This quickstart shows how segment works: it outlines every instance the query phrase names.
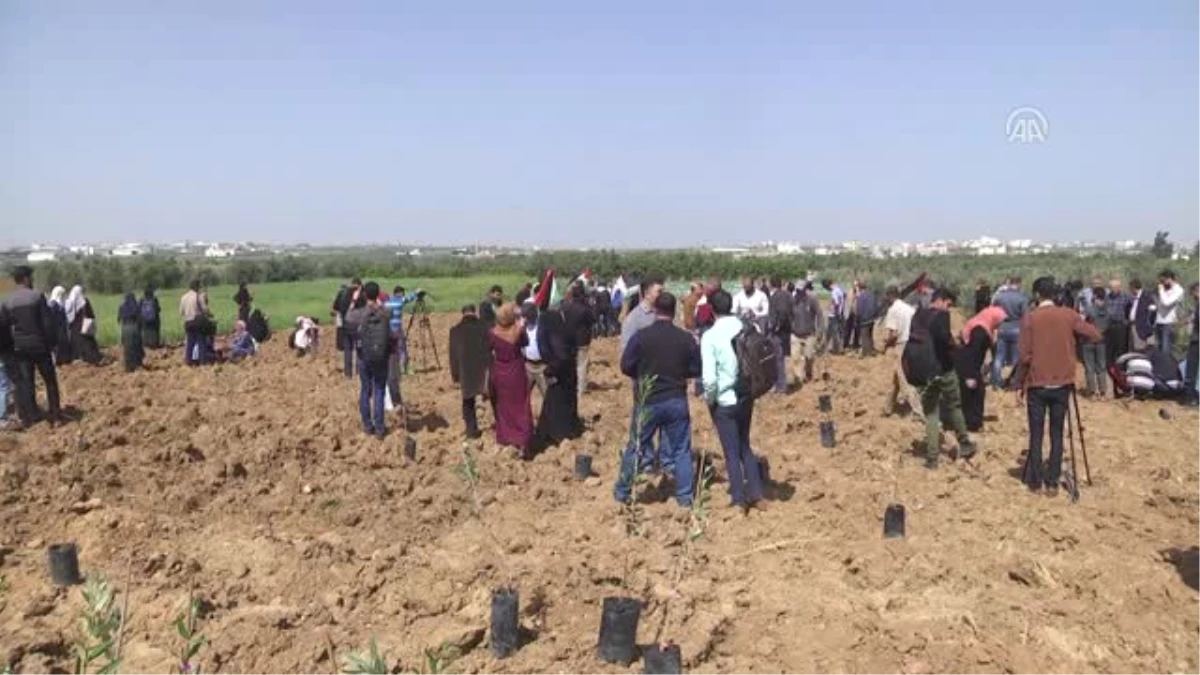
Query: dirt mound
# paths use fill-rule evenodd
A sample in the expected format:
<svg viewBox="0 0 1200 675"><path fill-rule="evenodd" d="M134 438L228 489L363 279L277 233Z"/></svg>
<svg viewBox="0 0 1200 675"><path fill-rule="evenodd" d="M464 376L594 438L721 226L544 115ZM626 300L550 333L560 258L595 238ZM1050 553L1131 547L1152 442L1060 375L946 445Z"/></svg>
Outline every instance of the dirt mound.
<svg viewBox="0 0 1200 675"><path fill-rule="evenodd" d="M617 368L615 339L593 346L593 388L580 404L589 431L581 438L522 463L495 447L488 434L478 448L480 516L455 466L462 460L460 405L446 370L406 378L419 459L406 463L400 431L381 442L362 435L357 418L357 382L342 379L337 352L298 360L277 340L248 364L187 370L176 352L154 354L145 373L71 366L62 375L66 402L82 410L83 419L59 429L0 435L0 569L10 589L0 596L0 642L18 671L69 670L81 594L51 589L45 567L46 544L76 540L84 571L132 588L124 671L171 670L180 639L170 624L189 591L201 600L200 631L212 640L198 657L206 671L331 672L339 655L377 639L393 668L420 669L425 649L453 643L466 653L449 667L464 672L627 671L595 659L602 598L627 593L645 601L638 642L676 641L689 671L838 671L1197 671L1196 558L1198 511L1198 415L1184 410L1163 421L1154 404L1082 403L1094 484L1077 504L1027 495L1013 475L1026 444L1025 420L1012 395L992 395L980 457L930 473L911 452L923 433L914 420L880 415L889 370L884 359L832 358L821 363L831 378L787 397L767 396L755 409L753 438L756 451L770 458L773 502L747 518L728 509L724 483L716 482L706 532L690 543L688 515L665 499L646 504L644 535L631 539L610 492L629 418L629 391ZM490 591L505 584L518 588L527 643L511 659L496 661L485 647ZM838 443L833 451L820 447L817 397L832 393ZM882 540L882 514L892 500L907 506L907 540ZM696 449L721 454L707 411L692 400ZM594 453L596 479L572 480L573 455ZM436 317L436 334L445 335L451 318Z"/></svg>

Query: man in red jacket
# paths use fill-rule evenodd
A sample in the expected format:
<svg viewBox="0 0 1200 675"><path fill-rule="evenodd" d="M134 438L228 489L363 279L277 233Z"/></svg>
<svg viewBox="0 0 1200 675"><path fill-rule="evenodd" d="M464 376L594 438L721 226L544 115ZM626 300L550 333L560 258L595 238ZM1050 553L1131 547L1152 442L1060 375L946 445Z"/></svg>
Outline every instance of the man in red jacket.
<svg viewBox="0 0 1200 675"><path fill-rule="evenodd" d="M1036 279L1033 288L1038 305L1022 317L1018 347L1019 359L1013 379L1018 390L1018 396L1027 403L1029 433L1029 453L1022 478L1032 492L1044 490L1047 497L1057 496L1063 455L1063 429L1071 393L1075 385L1077 338L1089 342L1101 342L1102 335L1074 309L1054 305L1056 286L1053 276ZM1048 466L1043 470L1042 446L1047 409L1050 417L1050 454Z"/></svg>

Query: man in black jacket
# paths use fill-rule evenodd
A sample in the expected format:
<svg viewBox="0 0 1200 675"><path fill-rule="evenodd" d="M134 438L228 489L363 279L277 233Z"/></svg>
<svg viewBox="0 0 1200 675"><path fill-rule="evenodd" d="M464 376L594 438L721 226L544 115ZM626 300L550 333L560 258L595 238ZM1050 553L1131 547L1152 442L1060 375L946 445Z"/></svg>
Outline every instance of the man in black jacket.
<svg viewBox="0 0 1200 675"><path fill-rule="evenodd" d="M593 337L596 320L596 312L589 302L582 281L577 281L570 287L570 296L562 305L563 317L569 331L575 336L576 352L577 395L581 399L587 388L590 359L590 347Z"/></svg>
<svg viewBox="0 0 1200 675"><path fill-rule="evenodd" d="M52 355L55 346L55 336L50 310L44 295L32 288L32 268L21 266L14 270L13 278L17 286L0 309L0 325L10 332L12 343L12 359L16 367L12 369L18 414L23 427L28 427L37 421L39 414L37 405L35 371L40 374L46 387L50 424L61 422L60 394Z"/></svg>
<svg viewBox="0 0 1200 675"><path fill-rule="evenodd" d="M947 418L956 434L959 444L958 457L965 460L975 454L976 448L969 436L961 406L961 393L955 366L956 343L950 328L949 310L955 299L947 289L937 289L932 295L930 308L918 310L913 317L906 351L932 348L932 375L924 385L918 386L926 427L926 449L925 468L937 469L940 452L941 422L943 417Z"/></svg>
<svg viewBox="0 0 1200 675"><path fill-rule="evenodd" d="M777 276L771 280L772 289L768 302L768 324L769 334L776 344L779 351L780 357L777 361L777 378L774 390L778 393L786 393L788 388L788 368L787 359L790 354L793 306L793 298L785 289L781 278Z"/></svg>
<svg viewBox="0 0 1200 675"><path fill-rule="evenodd" d="M475 405L477 396L484 395L487 390L487 372L491 357L488 339L488 328L478 317L474 306L468 304L462 308L462 320L450 330L448 356L452 381L460 387L462 402L462 411L467 439L475 439L480 437Z"/></svg>
<svg viewBox="0 0 1200 675"><path fill-rule="evenodd" d="M490 288L488 293L479 305L478 314L479 319L489 328L494 327L496 322L496 311L503 303L503 289L500 285L495 285Z"/></svg>
<svg viewBox="0 0 1200 675"><path fill-rule="evenodd" d="M623 454L621 470L614 488L614 497L623 504L629 499L634 476L648 469L654 435L661 429L663 436L660 461L664 471L671 470L674 476L676 499L680 506L690 508L693 498L693 472L691 450L691 427L687 396L688 380L701 376L700 349L693 335L673 324L676 311L676 301L674 295L663 291L654 302L655 322L633 335L622 355L621 366L623 374L636 380L642 389L635 405L641 423L634 426L641 436L632 441Z"/></svg>

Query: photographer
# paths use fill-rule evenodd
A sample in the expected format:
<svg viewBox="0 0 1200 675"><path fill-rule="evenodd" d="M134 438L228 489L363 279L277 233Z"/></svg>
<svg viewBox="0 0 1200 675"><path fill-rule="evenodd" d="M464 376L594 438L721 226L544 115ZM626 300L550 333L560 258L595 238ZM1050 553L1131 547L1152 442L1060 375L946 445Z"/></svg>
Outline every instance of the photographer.
<svg viewBox="0 0 1200 675"><path fill-rule="evenodd" d="M1073 307L1055 306L1054 299L1061 294L1052 277L1042 277L1035 281L1034 290L1038 305L1023 317L1020 330L1018 363L1013 379L1018 392L1018 400L1026 403L1029 429L1029 451L1023 478L1029 490L1036 493L1043 490L1047 497L1057 496L1063 453L1063 426L1066 418L1069 398L1075 382L1077 339L1092 343L1101 341L1101 334L1095 327L1087 323ZM1050 454L1048 467L1043 468L1042 448L1047 410L1050 418Z"/></svg>
<svg viewBox="0 0 1200 675"><path fill-rule="evenodd" d="M412 293L405 295L405 287L398 285L393 288L393 293L383 305L389 314L389 325L393 340L392 354L389 364L388 390L394 407L400 408L402 403L402 394L400 384L401 373L408 374L408 361L407 340L403 323L403 315L404 307L410 303L424 299L425 293L422 289L418 289Z"/></svg>

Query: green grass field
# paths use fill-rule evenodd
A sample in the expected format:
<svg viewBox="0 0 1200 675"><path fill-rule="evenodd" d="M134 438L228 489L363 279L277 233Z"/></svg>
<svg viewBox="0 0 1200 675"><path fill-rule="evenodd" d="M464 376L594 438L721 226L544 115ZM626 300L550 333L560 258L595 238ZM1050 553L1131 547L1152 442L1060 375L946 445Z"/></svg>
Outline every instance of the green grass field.
<svg viewBox="0 0 1200 675"><path fill-rule="evenodd" d="M343 280L328 279L312 281L253 285L249 288L254 298L254 305L270 317L272 331L288 331L297 315L308 315L318 318L324 326L330 324L329 307ZM399 283L410 291L423 287L430 295L427 301L432 312L457 312L463 304L480 302L491 285L498 283L504 287L507 300L511 298L525 278L515 275L492 275L461 278L427 278L375 279L387 293ZM90 298L98 320L98 340L103 347L119 342L117 312L123 296L97 295ZM236 307L232 299L236 290L235 286L216 286L207 290L220 333L231 331L236 315ZM167 342L180 342L183 338L182 323L178 313L178 304L184 290L165 290L158 293L163 310L163 335Z"/></svg>

